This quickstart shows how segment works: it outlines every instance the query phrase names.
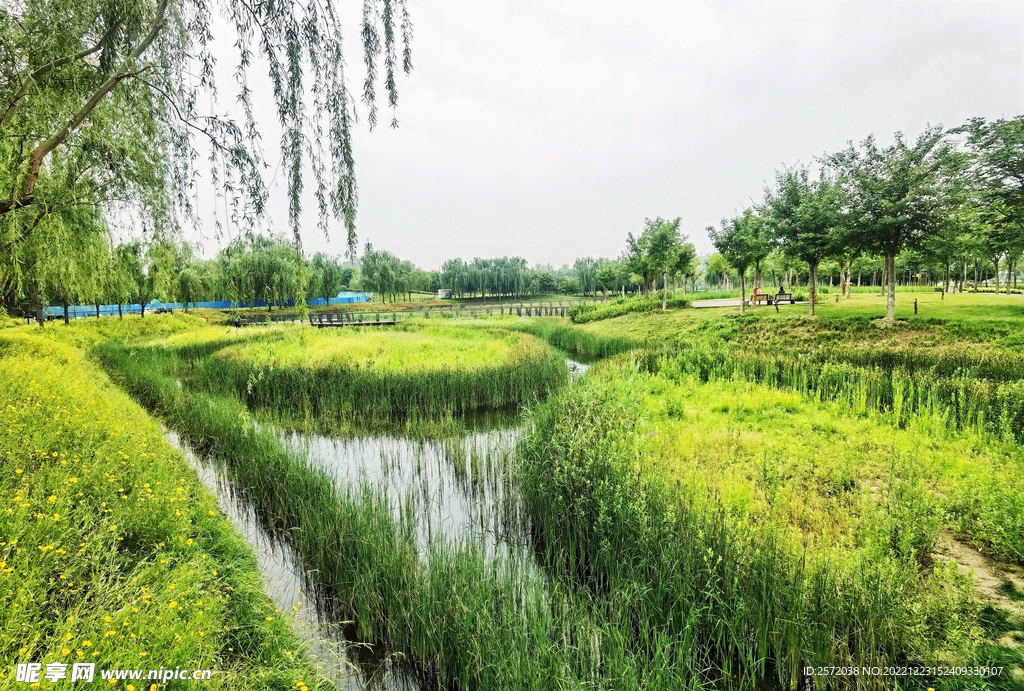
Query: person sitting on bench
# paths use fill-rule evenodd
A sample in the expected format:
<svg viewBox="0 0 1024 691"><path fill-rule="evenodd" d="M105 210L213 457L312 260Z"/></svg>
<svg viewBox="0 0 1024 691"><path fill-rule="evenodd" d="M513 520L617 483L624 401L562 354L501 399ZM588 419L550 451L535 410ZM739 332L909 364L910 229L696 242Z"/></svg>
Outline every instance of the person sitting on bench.
<svg viewBox="0 0 1024 691"><path fill-rule="evenodd" d="M779 297L786 294L783 286L780 283L779 289L774 298L773 303L775 307L777 314L779 311Z"/></svg>

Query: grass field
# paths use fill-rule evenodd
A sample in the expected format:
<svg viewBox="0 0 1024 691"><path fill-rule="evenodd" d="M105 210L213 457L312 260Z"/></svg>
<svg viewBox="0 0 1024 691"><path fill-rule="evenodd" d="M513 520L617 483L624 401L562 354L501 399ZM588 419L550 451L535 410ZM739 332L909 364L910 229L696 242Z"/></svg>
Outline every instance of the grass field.
<svg viewBox="0 0 1024 691"><path fill-rule="evenodd" d="M888 347L915 338L928 347L939 341L962 345L987 344L1019 350L1024 346L1024 297L966 293L942 296L937 293L897 294L896 324L889 328L872 324L885 315L885 300L876 294L855 294L851 297L820 301L814 317L808 317L806 305L783 305L777 314L774 307L749 307L741 318L738 307L699 309L681 309L628 314L576 325L564 320L523 320L512 327L538 335L564 350L590 356L605 356L643 347L676 347L689 341L703 338L730 343L764 344L764 334L774 334L772 345L784 350L799 349L810 344L818 348L831 343L849 345L852 340L882 342ZM914 315L914 300L918 300L918 314Z"/></svg>
<svg viewBox="0 0 1024 691"><path fill-rule="evenodd" d="M10 329L0 332L0 522L0 655L11 664L0 671L0 678L13 685L13 662L94 662L98 669L180 667L214 670L210 688L261 689L328 688L303 660L294 634L263 593L255 559L183 458L164 441L160 426L108 381L102 371L73 348Z"/></svg>

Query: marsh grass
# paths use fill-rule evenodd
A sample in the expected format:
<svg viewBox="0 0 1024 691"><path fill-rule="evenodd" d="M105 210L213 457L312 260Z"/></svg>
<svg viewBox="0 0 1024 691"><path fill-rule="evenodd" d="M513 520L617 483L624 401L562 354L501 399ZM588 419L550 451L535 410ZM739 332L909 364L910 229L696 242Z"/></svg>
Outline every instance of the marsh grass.
<svg viewBox="0 0 1024 691"><path fill-rule="evenodd" d="M223 343L216 338L196 348L195 339L178 339L175 343L184 355L208 353L190 375L193 382L218 393L238 393L251 407L300 420L342 422L406 419L437 419L485 409L513 408L544 397L568 378L565 361L539 338L499 329L466 329L461 327L408 324L400 328L371 332L344 329L320 330L286 328L263 332L215 350L211 347Z"/></svg>
<svg viewBox="0 0 1024 691"><path fill-rule="evenodd" d="M403 518L395 520L392 507L381 494L366 486L341 488L327 472L310 467L269 428L253 426L247 409L237 398L178 387L167 351L132 351L117 343L102 344L97 353L123 386L222 468L226 476L254 505L266 528L290 543L308 573L314 574L319 605L335 618L350 622L350 633L362 641L398 654L430 687L503 689L611 687L616 688L677 688L678 677L653 668L625 645L628 619L621 611L615 619L595 620L585 602L574 593L553 588L529 566L514 559L493 561L474 543L432 543L424 560L416 543L415 511L398 511Z"/></svg>
<svg viewBox="0 0 1024 691"><path fill-rule="evenodd" d="M635 618L629 648L682 660L705 681L751 687L768 677L787 687L797 683L801 665L882 665L909 661L984 660L984 642L969 580L951 567L931 563L929 554L943 522L1008 550L1020 536L1007 533L1004 539L955 513L980 490L1006 482L1024 468L1018 451L1012 464L1003 466L1001 454L1010 447L989 450L977 435L950 440L939 420L923 421L921 430L896 430L885 417L873 412L844 424L841 407L817 404L800 395L744 383L685 381L648 373L643 362L609 363L538 408L520 452L523 491L539 548L548 570L569 587L587 594L609 618L626 606ZM975 503L1003 530L1012 531L1021 496L1014 491L1009 504L988 492ZM928 441L928 462L913 453Z"/></svg>
<svg viewBox="0 0 1024 691"><path fill-rule="evenodd" d="M1016 376L1021 366L1019 358L1003 352L982 357L975 353L964 353L961 361L942 353L848 350L841 348L805 354L725 349L718 346L696 343L666 355L648 355L645 359L652 371L692 375L703 381L742 380L795 391L822 401L840 401L856 414L868 410L892 411L896 426L904 425L917 414L940 418L944 423L959 429L972 428L986 430L1000 437L1024 441L1024 380Z"/></svg>
<svg viewBox="0 0 1024 691"><path fill-rule="evenodd" d="M95 662L100 669L176 667L216 670L210 688L256 689L329 688L303 657L287 621L281 619L262 590L255 557L217 508L191 467L163 440L160 427L75 349L14 330L0 333L0 491L4 508L0 512L0 653L12 665L0 672L0 678L12 684L14 662Z"/></svg>

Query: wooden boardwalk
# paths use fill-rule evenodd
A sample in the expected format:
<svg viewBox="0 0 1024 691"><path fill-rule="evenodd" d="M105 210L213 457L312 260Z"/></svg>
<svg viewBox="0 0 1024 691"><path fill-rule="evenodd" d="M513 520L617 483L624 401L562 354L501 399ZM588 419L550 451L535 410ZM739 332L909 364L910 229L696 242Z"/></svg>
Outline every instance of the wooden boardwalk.
<svg viewBox="0 0 1024 691"><path fill-rule="evenodd" d="M315 312L308 315L310 325L319 328L355 326L392 326L409 319L438 319L442 320L505 317L537 318L542 317L566 317L570 306L566 304L542 303L520 303L507 306L485 306L464 308L452 307L386 312L356 312L350 311L328 312ZM274 315L268 314L261 317L240 318L235 322L236 326L247 326L270 325L285 323L296 323L300 321L298 315Z"/></svg>

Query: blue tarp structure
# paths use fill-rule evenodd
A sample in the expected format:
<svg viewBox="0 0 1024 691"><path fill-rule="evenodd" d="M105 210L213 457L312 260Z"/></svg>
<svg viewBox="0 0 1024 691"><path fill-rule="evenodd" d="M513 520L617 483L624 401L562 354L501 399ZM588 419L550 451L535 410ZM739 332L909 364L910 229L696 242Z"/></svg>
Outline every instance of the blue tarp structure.
<svg viewBox="0 0 1024 691"><path fill-rule="evenodd" d="M325 300L321 298L310 298L305 301L308 306L318 306L369 302L372 298L372 293L341 292L338 296ZM189 303L189 308L231 309L233 308L267 307L268 303L262 299L251 302L214 301ZM96 316L96 305L77 305L68 307L68 317L72 319ZM164 303L154 300L146 304L147 312L162 309L184 309L184 303ZM117 316L120 308L116 305L99 305L99 316ZM63 307L59 305L44 308L44 314L54 318L63 318L64 312ZM120 305L121 312L127 314L137 314L141 312L141 304L136 303ZM291 299L284 302L282 306L291 307L295 305L295 300Z"/></svg>

